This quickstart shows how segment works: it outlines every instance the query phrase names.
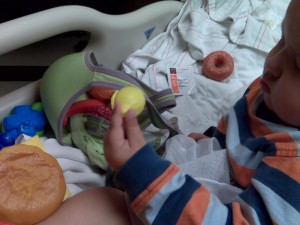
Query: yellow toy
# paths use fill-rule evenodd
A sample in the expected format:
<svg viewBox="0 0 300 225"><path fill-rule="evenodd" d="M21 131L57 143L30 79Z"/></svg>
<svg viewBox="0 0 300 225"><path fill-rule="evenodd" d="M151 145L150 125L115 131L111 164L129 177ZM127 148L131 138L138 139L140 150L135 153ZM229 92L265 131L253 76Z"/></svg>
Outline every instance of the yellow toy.
<svg viewBox="0 0 300 225"><path fill-rule="evenodd" d="M123 118L126 115L127 111L131 109L135 110L136 114L138 115L143 111L145 104L145 97L143 92L139 89L134 87L129 86L125 86L127 87L124 87L119 90L115 91L111 98L111 105L113 109L117 101L121 104Z"/></svg>

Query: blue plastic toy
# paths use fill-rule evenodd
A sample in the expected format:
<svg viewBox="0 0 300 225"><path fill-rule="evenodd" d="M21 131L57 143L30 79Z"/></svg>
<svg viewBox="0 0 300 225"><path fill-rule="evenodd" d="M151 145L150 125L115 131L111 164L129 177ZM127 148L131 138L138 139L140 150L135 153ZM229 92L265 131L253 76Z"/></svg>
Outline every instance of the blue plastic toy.
<svg viewBox="0 0 300 225"><path fill-rule="evenodd" d="M43 112L32 109L32 106L28 105L21 105L16 107L12 110L12 114L4 118L2 126L3 126L4 133L0 133L0 150L4 147L13 145L16 139L19 135L24 134L31 136L37 135L41 136L44 132L47 121L45 116Z"/></svg>

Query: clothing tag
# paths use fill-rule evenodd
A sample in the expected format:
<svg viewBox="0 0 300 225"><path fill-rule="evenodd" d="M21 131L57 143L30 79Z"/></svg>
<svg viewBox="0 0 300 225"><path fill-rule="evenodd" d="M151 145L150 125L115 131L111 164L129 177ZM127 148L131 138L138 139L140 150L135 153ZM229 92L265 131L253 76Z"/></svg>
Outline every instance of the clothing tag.
<svg viewBox="0 0 300 225"><path fill-rule="evenodd" d="M192 73L193 75L191 68L183 68L169 67L168 70L168 82L169 86L174 94L175 95L190 95L195 87L195 82L193 82L194 79Z"/></svg>

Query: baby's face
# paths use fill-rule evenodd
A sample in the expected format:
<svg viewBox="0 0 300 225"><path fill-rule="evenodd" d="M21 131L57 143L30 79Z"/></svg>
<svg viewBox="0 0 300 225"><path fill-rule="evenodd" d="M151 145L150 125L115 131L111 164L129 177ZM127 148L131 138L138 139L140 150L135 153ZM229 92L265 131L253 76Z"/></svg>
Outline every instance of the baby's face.
<svg viewBox="0 0 300 225"><path fill-rule="evenodd" d="M268 55L265 62L264 73L261 85L262 89L264 92L264 98L266 105L284 121L294 126L300 126L300 0L292 0L288 8L285 18L283 22L282 31L283 34L281 39Z"/></svg>

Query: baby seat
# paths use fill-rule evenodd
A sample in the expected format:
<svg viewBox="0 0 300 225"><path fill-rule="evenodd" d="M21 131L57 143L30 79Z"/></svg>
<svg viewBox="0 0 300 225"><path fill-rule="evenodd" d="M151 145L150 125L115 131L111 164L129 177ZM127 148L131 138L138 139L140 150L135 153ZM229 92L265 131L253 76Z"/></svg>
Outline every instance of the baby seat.
<svg viewBox="0 0 300 225"><path fill-rule="evenodd" d="M64 123L68 111L73 103L79 100L89 99L88 90L93 87L103 87L117 90L127 86L133 86L143 90L146 100L146 107L143 112L139 115L138 119L141 127L145 129L152 123L156 128L169 130L169 138L178 132L166 123L160 114L176 105L175 98L170 88L159 92L152 89L137 79L124 72L106 67L98 64L93 53L88 51L67 55L55 61L47 70L43 76L41 83L40 93L45 113L59 143L66 145L74 145L86 153L90 159L92 163L105 170L108 168L104 157L103 146L103 137L96 134L87 128L91 119L95 120L95 118L89 118L89 115L83 114L78 114L70 118L70 123L66 126ZM161 154L164 145L163 144L161 134L149 136L148 132L148 139Z"/></svg>
<svg viewBox="0 0 300 225"><path fill-rule="evenodd" d="M165 31L169 23L179 12L183 4L178 1L161 1L147 6L131 13L120 15L108 15L88 7L73 5L62 6L39 12L9 21L0 24L1 35L0 38L0 63L10 61L10 59L15 59L21 63L28 58L28 53L42 57L46 56L53 55L54 59L50 62L45 59L45 64L49 65L57 59L59 45L56 49L50 48L44 45L42 49L37 49L42 53L39 54L32 51L31 44L47 39L59 34L72 31L85 31L90 33L90 38L84 50L93 52L98 62L110 68L119 69L122 62L127 56L144 45L157 35ZM15 106L23 104L31 104L40 99L40 79L0 98L0 106L1 104L0 117L1 121L8 115ZM30 61L34 64L36 59L31 57ZM15 61L11 65L18 65ZM36 64L40 63L39 59ZM27 76L27 74L22 75Z"/></svg>
<svg viewBox="0 0 300 225"><path fill-rule="evenodd" d="M112 87L118 89L126 85L132 85L142 88L147 98L147 107L151 116L153 124L159 127L164 127L170 130L172 136L176 131L165 124L158 115L175 104L169 91L158 93L154 92L138 81L114 69L120 69L121 61L134 51L144 45L149 40L165 30L170 21L176 16L181 8L182 3L177 1L163 1L152 4L130 13L122 15L108 15L84 6L63 6L50 9L0 24L1 35L0 40L0 55L64 32L80 30L90 32L90 39L85 49L81 52L68 55L52 62L43 79L32 83L0 99L1 108L0 115L1 120L10 113L14 106L24 104L31 104L35 101L42 100L48 119L59 142L63 144L74 144L89 154L93 163L105 169L106 165L101 148L94 148L90 151L86 143L93 143L95 147L100 143L98 139L86 132L81 116L72 118L68 127L62 127L63 118L68 108L74 101L86 98L85 92L91 87L97 85L108 85ZM143 127L149 126L148 113L144 111L138 119ZM69 128L74 130L77 125L80 133L70 132ZM121 77L125 80L119 83L113 81ZM104 78L104 83L98 82ZM110 75L115 74L118 78ZM30 25L30 32L27 30Z"/></svg>

